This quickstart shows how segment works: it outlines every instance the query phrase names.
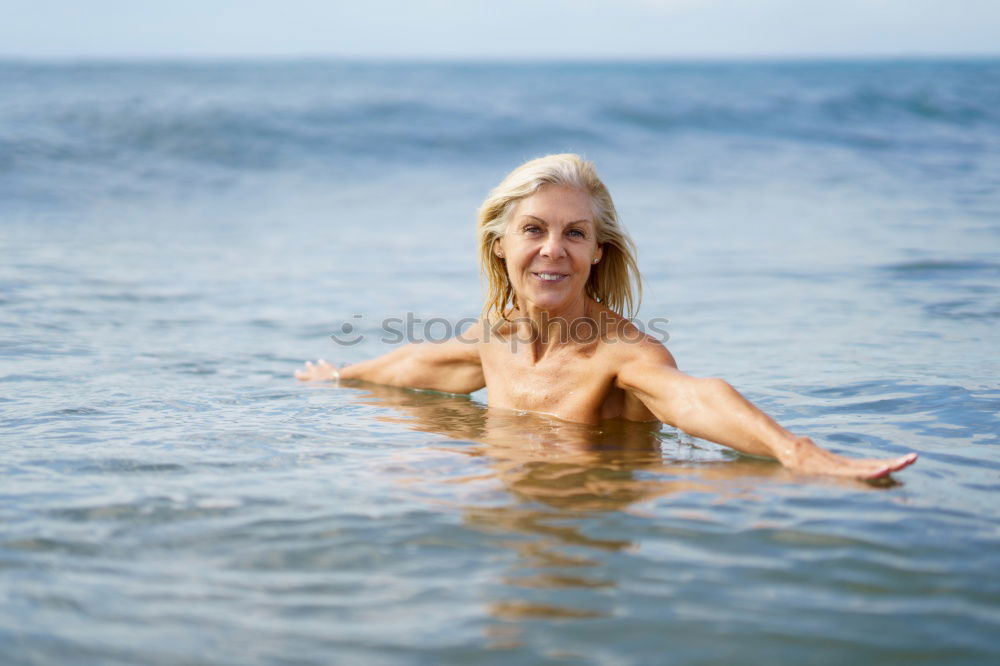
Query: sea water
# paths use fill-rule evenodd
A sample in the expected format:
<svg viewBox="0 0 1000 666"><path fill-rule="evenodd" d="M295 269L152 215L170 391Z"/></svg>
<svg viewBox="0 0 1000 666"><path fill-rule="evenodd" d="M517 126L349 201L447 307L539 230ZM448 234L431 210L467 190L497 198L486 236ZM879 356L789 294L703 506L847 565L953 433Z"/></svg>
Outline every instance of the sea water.
<svg viewBox="0 0 1000 666"><path fill-rule="evenodd" d="M762 63L418 64L310 61L213 63L1 63L0 82L0 662L7 664L319 664L986 663L1000 657L1000 61ZM354 362L389 350L397 338L437 339L480 311L474 220L481 199L511 168L530 157L571 150L595 160L636 243L645 283L639 322L653 321L683 370L725 378L785 425L846 456L922 456L891 483L869 484L803 476L677 432L612 422L593 429L533 415L487 411L484 392L462 397L365 386L298 383L291 374L307 358Z"/></svg>

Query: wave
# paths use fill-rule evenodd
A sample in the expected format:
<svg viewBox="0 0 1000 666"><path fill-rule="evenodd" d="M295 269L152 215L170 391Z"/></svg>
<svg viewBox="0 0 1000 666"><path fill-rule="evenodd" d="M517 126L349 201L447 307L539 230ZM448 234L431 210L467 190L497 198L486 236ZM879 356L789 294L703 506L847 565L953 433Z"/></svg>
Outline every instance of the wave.
<svg viewBox="0 0 1000 666"><path fill-rule="evenodd" d="M110 189L160 181L219 181L242 173L311 170L352 172L387 165L496 161L506 164L547 149L623 152L644 148L669 150L678 137L728 141L737 136L766 143L821 144L862 151L986 152L1000 147L1000 63L980 63L701 65L437 65L302 63L55 65L0 63L0 190L24 197L49 177L102 181Z"/></svg>

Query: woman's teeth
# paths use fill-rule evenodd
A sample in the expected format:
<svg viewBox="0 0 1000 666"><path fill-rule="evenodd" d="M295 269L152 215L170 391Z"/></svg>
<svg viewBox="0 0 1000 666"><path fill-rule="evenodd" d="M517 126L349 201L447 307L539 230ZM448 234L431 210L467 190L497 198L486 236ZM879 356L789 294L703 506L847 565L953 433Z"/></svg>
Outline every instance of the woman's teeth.
<svg viewBox="0 0 1000 666"><path fill-rule="evenodd" d="M534 273L541 279L547 281L557 281L561 279L566 276L564 274L548 273Z"/></svg>

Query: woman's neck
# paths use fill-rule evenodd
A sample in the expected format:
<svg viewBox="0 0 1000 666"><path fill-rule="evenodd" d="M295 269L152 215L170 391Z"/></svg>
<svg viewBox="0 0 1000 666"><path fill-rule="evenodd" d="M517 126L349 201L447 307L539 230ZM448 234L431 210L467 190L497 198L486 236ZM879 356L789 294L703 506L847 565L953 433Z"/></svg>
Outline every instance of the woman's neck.
<svg viewBox="0 0 1000 666"><path fill-rule="evenodd" d="M536 351L540 354L544 354L545 350L557 346L586 343L592 341L596 331L592 315L598 305L588 297L583 296L578 300L559 310L549 310L531 307L520 307L513 311L507 319L514 327L518 338L525 341L531 340Z"/></svg>

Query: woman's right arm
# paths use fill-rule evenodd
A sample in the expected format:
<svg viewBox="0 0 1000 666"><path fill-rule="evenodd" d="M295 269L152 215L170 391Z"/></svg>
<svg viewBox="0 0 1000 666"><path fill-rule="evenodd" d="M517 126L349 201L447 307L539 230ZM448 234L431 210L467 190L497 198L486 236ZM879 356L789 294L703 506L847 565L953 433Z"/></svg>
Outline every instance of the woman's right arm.
<svg viewBox="0 0 1000 666"><path fill-rule="evenodd" d="M485 383L479 352L479 323L458 337L439 343L427 342L408 344L398 348L382 356L338 369L322 360L315 364L307 362L304 369L296 371L295 378L305 381L321 380L356 379L380 384L418 389L434 390L451 393L470 393L484 387Z"/></svg>
<svg viewBox="0 0 1000 666"><path fill-rule="evenodd" d="M856 459L843 457L821 448L807 437L795 436L751 403L724 380L692 377L678 370L671 354L659 342L652 341L631 349L632 355L619 369L616 381L618 386L630 392L641 400L657 418L694 436L716 442L747 454L775 458L785 466L802 472L867 479L881 478L912 464L918 458L915 453L888 459Z"/></svg>

